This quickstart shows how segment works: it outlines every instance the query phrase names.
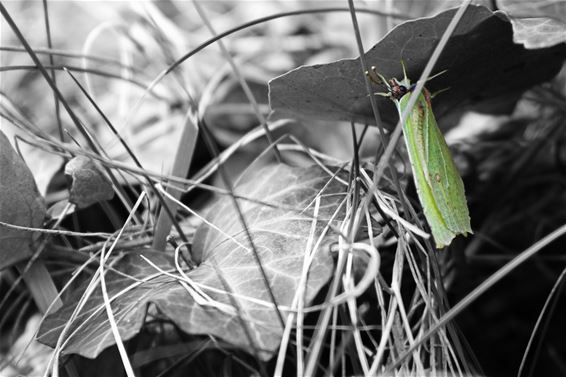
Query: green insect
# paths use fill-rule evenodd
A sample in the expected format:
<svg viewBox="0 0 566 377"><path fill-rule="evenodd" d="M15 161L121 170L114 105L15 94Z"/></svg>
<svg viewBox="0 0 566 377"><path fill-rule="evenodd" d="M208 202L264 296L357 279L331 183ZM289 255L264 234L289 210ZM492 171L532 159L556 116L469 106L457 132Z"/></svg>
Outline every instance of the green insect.
<svg viewBox="0 0 566 377"><path fill-rule="evenodd" d="M424 87L402 128L404 137L409 154L410 162L418 195L437 248L448 246L456 235L472 233L463 182L455 165L448 147L435 119L431 104L431 93ZM414 86L408 79L403 65L404 78L400 83L395 77L388 81L372 67L372 71L388 89L388 93L374 93L391 98L394 102L400 117L407 107ZM368 75L376 83L380 82Z"/></svg>

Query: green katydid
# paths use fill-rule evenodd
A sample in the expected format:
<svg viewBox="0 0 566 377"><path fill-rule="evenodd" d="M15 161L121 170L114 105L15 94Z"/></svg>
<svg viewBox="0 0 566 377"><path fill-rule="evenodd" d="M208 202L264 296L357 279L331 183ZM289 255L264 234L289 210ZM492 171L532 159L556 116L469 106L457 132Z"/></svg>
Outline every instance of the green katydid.
<svg viewBox="0 0 566 377"><path fill-rule="evenodd" d="M410 162L418 195L437 248L442 248L450 244L453 238L459 234L472 233L469 214L462 180L452 158L450 151L434 117L431 104L431 93L424 87L403 126L404 139L409 153ZM400 83L395 77L388 81L372 67L372 71L383 83L388 89L388 93L374 93L391 98L394 102L400 117L407 107L411 95L414 88L407 77L403 63L404 78ZM368 75L374 82L379 83L376 79Z"/></svg>

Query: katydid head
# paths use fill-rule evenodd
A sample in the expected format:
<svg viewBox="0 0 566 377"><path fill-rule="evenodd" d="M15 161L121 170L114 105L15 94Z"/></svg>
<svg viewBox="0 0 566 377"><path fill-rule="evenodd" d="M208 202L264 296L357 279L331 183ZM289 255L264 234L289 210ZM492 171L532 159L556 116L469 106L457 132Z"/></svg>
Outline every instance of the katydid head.
<svg viewBox="0 0 566 377"><path fill-rule="evenodd" d="M386 88L386 92L378 92L373 94L380 96L388 97L394 100L399 101L406 94L413 91L418 83L412 83L407 76L407 71L405 66L405 62L401 59L401 66L403 69L403 79L399 80L394 77L388 80L380 73L377 70L373 65L370 70L365 73L370 80L370 81L377 85L384 85ZM446 72L446 70L437 73L429 77L426 81L432 80ZM449 88L438 91L428 96L431 98L440 93L448 89Z"/></svg>
<svg viewBox="0 0 566 377"><path fill-rule="evenodd" d="M412 92L416 86L417 83L411 83L407 75L406 68L405 64L403 60L401 60L401 64L403 72L403 80L399 82L395 80L397 82L397 86L406 88L403 90L399 91L399 96L392 95L393 98L399 99L408 92ZM443 70L427 78L427 82L447 72L447 70ZM450 89L448 88L435 92L429 97L433 97L438 94L444 91Z"/></svg>
<svg viewBox="0 0 566 377"><path fill-rule="evenodd" d="M373 94L391 98L392 99L398 101L406 94L413 91L417 83L411 83L407 76L406 68L404 62L401 60L401 64L403 71L403 79L399 80L396 78L392 78L388 80L381 74L377 70L375 66L372 66L369 71L366 71L366 75L370 81L379 86L385 86L387 92L377 92ZM446 69L428 78L427 81L428 81L446 72ZM433 96L440 92L435 92Z"/></svg>
<svg viewBox="0 0 566 377"><path fill-rule="evenodd" d="M393 78L389 80L389 87L390 97L395 100L399 100L412 89L411 87L406 85L404 79L401 83L395 78Z"/></svg>
<svg viewBox="0 0 566 377"><path fill-rule="evenodd" d="M381 86L385 86L387 92L377 92L373 95L378 95L398 100L409 91L409 87L408 87L401 83L395 78L387 80L383 75L378 72L375 66L372 66L369 71L366 72L368 79L375 84Z"/></svg>

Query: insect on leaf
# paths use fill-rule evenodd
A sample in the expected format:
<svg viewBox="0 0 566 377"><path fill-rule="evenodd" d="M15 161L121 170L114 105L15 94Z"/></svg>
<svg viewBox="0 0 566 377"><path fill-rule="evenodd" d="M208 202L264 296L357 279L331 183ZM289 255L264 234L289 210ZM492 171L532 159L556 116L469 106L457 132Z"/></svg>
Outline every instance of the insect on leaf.
<svg viewBox="0 0 566 377"><path fill-rule="evenodd" d="M427 89L423 88L423 93L421 93L403 126L403 133L409 154L410 162L418 195L437 248L448 246L456 235L472 233L468 208L463 183L445 140L438 126L432 110L431 97ZM412 94L409 80L405 77L400 84L395 78L388 81L389 96L395 103L400 116L406 109Z"/></svg>

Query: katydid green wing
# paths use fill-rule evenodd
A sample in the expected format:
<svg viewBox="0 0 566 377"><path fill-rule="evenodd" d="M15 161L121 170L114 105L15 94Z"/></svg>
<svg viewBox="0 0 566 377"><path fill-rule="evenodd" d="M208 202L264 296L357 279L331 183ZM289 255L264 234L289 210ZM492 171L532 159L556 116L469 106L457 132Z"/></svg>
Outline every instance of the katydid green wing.
<svg viewBox="0 0 566 377"><path fill-rule="evenodd" d="M429 172L429 177L434 197L449 229L458 234L463 234L472 233L469 212L465 195L464 185L457 168L452 158L451 153L431 111L430 99L425 97L429 105L426 110L428 119L425 123L425 142L428 141L427 158L427 165Z"/></svg>
<svg viewBox="0 0 566 377"><path fill-rule="evenodd" d="M409 154L417 191L433 236L438 249L450 244L455 235L472 233L463 182L453 161L448 147L434 117L430 102L430 94L424 89L424 94L420 94L418 99L409 117L403 126L403 131ZM411 95L405 95L398 102L400 114L404 111Z"/></svg>

